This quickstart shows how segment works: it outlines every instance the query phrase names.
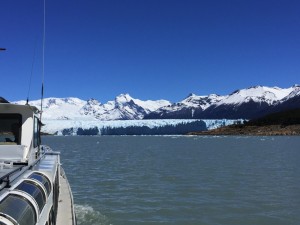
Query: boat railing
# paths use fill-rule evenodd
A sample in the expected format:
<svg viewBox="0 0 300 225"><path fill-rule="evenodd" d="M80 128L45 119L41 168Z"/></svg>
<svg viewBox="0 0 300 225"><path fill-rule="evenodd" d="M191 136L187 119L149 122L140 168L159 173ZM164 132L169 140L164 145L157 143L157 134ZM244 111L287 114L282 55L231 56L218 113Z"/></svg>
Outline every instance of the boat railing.
<svg viewBox="0 0 300 225"><path fill-rule="evenodd" d="M11 177L12 176L18 172L22 171L22 169L27 165L18 165L8 171L10 172L6 172L0 176L0 190L1 190L6 187L10 187Z"/></svg>

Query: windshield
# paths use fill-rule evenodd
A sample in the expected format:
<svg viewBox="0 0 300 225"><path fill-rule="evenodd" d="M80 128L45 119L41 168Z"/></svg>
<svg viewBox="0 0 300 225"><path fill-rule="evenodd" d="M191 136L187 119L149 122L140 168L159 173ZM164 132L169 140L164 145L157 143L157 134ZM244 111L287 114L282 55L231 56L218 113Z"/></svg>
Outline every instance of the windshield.
<svg viewBox="0 0 300 225"><path fill-rule="evenodd" d="M4 145L11 144L20 144L21 130L21 115L19 114L0 114L0 144Z"/></svg>

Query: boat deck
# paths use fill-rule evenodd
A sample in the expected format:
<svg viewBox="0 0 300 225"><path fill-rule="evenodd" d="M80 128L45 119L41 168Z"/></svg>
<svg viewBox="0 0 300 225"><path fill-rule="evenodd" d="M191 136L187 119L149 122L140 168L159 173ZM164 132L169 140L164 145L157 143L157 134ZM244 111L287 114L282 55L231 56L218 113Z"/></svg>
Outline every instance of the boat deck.
<svg viewBox="0 0 300 225"><path fill-rule="evenodd" d="M57 221L56 225L75 225L76 223L74 211L73 203L73 199L72 199L70 187L67 179L63 170L61 168L60 183L60 190L58 206Z"/></svg>

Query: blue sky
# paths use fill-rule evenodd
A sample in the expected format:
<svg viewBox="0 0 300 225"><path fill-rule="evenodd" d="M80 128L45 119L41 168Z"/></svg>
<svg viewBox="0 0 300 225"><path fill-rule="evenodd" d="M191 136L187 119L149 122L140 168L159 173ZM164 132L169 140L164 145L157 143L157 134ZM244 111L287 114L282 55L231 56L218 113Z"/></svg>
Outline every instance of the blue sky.
<svg viewBox="0 0 300 225"><path fill-rule="evenodd" d="M258 85L289 87L299 82L300 68L300 1L294 0L155 0L46 0L45 97L78 97L82 99L95 98L104 103L122 93L128 93L133 97L143 100L167 99L173 102L180 101L190 93L205 95L213 93L220 94L228 94L237 89ZM32 70L32 82L29 96L31 100L40 98L42 62L42 44L43 0L11 0L0 2L0 47L4 47L8 50L0 52L1 95L11 101L15 100L26 99Z"/></svg>

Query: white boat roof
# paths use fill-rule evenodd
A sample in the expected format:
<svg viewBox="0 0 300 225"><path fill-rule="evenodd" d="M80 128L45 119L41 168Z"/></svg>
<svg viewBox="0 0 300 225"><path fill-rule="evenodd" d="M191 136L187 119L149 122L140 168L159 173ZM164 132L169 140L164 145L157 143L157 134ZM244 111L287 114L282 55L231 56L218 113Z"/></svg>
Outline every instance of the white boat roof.
<svg viewBox="0 0 300 225"><path fill-rule="evenodd" d="M0 103L0 111L1 113L6 112L17 112L22 113L24 112L25 114L30 113L39 113L40 111L35 106L25 105L20 105L8 103Z"/></svg>

